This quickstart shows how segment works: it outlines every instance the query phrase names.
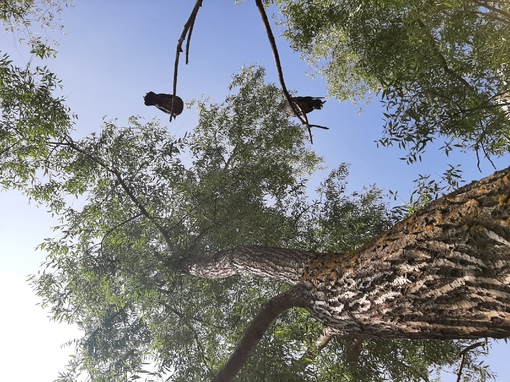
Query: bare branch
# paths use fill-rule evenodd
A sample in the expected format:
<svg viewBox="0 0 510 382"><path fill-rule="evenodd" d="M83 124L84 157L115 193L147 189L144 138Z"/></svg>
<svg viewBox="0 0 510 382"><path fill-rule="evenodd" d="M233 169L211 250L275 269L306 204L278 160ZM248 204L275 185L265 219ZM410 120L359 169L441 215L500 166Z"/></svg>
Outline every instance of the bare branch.
<svg viewBox="0 0 510 382"><path fill-rule="evenodd" d="M189 49L191 37L193 29L197 14L199 9L202 5L203 0L197 0L190 16L188 20L184 26L183 31L178 41L176 52L176 56L174 66L173 94L173 100L176 96L177 83L178 75L178 69L180 54L183 50L182 45L187 35L186 52L186 65L189 61ZM172 105L172 110L170 110L170 121L172 120L173 108L173 102Z"/></svg>
<svg viewBox="0 0 510 382"><path fill-rule="evenodd" d="M462 372L465 362L465 357L468 352L478 347L483 346L487 343L484 341L480 341L468 346L459 353L460 356L461 354L461 362L457 375L457 382L461 381Z"/></svg>
<svg viewBox="0 0 510 382"><path fill-rule="evenodd" d="M293 111L295 116L300 120L302 124L306 126L309 134L310 141L313 145L313 139L311 131L311 127L318 127L324 129L329 129L323 126L317 125L309 125L308 119L306 115L296 103L292 101L292 98L289 93L285 84L284 78L278 51L273 33L263 5L262 0L257 0L255 1L262 19L273 53L277 70L280 83L284 94L289 104Z"/></svg>

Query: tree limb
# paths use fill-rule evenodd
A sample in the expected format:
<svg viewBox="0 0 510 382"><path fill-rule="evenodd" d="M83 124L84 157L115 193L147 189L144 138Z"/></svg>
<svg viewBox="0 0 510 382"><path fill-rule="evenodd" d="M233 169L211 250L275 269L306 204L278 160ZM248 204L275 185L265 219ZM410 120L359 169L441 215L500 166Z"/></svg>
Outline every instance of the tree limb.
<svg viewBox="0 0 510 382"><path fill-rule="evenodd" d="M317 125L311 125L309 124L307 116L295 102L293 102L285 84L284 78L278 51L273 33L263 5L262 0L255 0L256 4L262 19L273 53L277 70L280 83L284 94L289 104L293 111L295 116L300 120L302 124L306 126L309 134L310 141L313 145L313 139L311 131L311 127L316 127L324 129L329 129L328 127Z"/></svg>
<svg viewBox="0 0 510 382"><path fill-rule="evenodd" d="M472 0L473 2L474 3L491 11L500 15L504 17L506 22L510 24L510 13L498 8L498 7L493 6L489 5L487 1Z"/></svg>
<svg viewBox="0 0 510 382"><path fill-rule="evenodd" d="M480 341L468 346L459 353L460 356L461 354L461 361L457 375L457 382L461 381L462 372L465 362L465 357L468 352L478 347L483 346L487 343L484 341Z"/></svg>
<svg viewBox="0 0 510 382"><path fill-rule="evenodd" d="M362 349L363 342L364 338L362 336L356 335L351 338L351 341L347 356L347 365L351 372L353 376L357 374L357 370Z"/></svg>
<svg viewBox="0 0 510 382"><path fill-rule="evenodd" d="M191 37L193 29L197 14L199 9L202 5L203 0L197 0L194 7L188 20L184 26L183 31L178 41L174 66L173 92L173 96L175 99L176 95L178 73L178 69L180 54L183 50L182 49L182 45L187 35L186 52L186 65L189 61L189 49ZM170 112L170 121L172 121L173 109L173 102L172 105L172 109Z"/></svg>
<svg viewBox="0 0 510 382"><path fill-rule="evenodd" d="M337 334L333 329L329 327L325 327L322 333L312 346L309 347L300 359L299 362L304 365L304 367L314 361L320 353L329 343Z"/></svg>
<svg viewBox="0 0 510 382"><path fill-rule="evenodd" d="M273 321L282 313L287 310L294 307L306 307L306 289L302 286L295 286L287 291L273 298L265 304L247 329L244 336L227 362L212 380L212 382L226 382L231 381L246 362L248 358Z"/></svg>
<svg viewBox="0 0 510 382"><path fill-rule="evenodd" d="M238 275L249 275L265 277L279 280L294 285L298 283L302 276L304 268L312 258L316 256L315 252L302 251L291 249L265 247L253 245L245 245L218 252L211 258L197 260L186 257L182 259L180 266L182 273L206 279L220 279Z"/></svg>

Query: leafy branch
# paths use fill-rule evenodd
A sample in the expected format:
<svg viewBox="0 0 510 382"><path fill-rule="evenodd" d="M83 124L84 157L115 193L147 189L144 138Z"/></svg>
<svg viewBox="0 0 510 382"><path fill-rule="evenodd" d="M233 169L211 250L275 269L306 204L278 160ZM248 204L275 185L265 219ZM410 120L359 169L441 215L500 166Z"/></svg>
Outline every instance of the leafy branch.
<svg viewBox="0 0 510 382"><path fill-rule="evenodd" d="M168 245L171 245L171 239L168 232L147 209L141 201L136 196L133 191L126 182L124 178L119 171L119 170L111 167L105 162L97 158L76 144L76 142L70 137L66 137L66 143L69 147L91 159L92 161L111 174L114 175L120 185L126 194L139 210L141 214L151 222L162 235Z"/></svg>

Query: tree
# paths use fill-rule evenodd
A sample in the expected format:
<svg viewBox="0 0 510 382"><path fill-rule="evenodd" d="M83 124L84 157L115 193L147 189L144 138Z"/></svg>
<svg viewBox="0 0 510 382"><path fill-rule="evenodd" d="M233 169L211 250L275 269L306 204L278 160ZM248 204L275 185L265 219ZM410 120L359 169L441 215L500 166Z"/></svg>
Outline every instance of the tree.
<svg viewBox="0 0 510 382"><path fill-rule="evenodd" d="M40 245L48 254L44 269L31 280L56 319L79 323L85 334L76 342L78 354L60 380L73 380L74 371L86 370L94 381L137 379L146 362L151 361L154 368L144 374L171 372L173 380L203 380L213 377L233 350L246 325L254 316L256 331L250 331L235 356L255 352L240 373L240 380L267 380L268 372L275 380L381 380L389 375L393 380L427 380L432 365L447 365L470 341L378 341L368 337L389 333L396 328L381 328L367 317L363 323L328 318L328 312L343 313L323 299L327 292L338 299L341 294L333 289L342 281L345 260L358 261L368 283L362 285L368 297L376 279L398 288L408 275L384 274L414 260L417 269L406 269L413 281L437 268L446 271L435 279L437 287L448 287L472 272L489 272L475 259L494 247L505 277L508 236L508 178L501 174L453 195L392 229L378 241L361 245L390 227L395 220L382 201L380 191L373 187L358 195L345 196L346 167L341 166L321 185L321 199L309 202L305 193L306 178L321 162L306 145L302 130L284 118L284 101L277 87L264 84L262 69L250 68L235 76L231 87L239 90L222 105L199 104L200 124L192 134L176 139L155 121L144 124L134 117L124 129L106 121L100 133L76 141L70 136L71 119L61 100L52 98L51 91L59 82L47 71L23 71L6 61L2 65L9 77L2 84L3 119L0 164L5 175L3 186L19 188L60 216L59 236ZM378 242L406 252L401 258L388 253L391 264L368 254ZM453 257L441 264L442 242L455 232ZM499 306L480 303L480 315L492 313L508 314L502 298ZM250 341L254 344L273 317L280 314L257 350L243 345ZM451 205L469 199L457 221ZM481 333L463 333L448 331L451 338L474 338ZM409 231L410 241L399 247L399 236L405 226ZM436 256L437 262L418 262L429 252ZM486 335L493 328L480 317L480 326ZM361 311L367 296L353 303L352 308ZM27 83L18 93L8 86L13 83ZM463 264L459 272L449 263L457 260ZM498 292L504 297L509 283L503 284ZM421 337L405 331L398 331L399 336ZM387 306L398 306L396 294ZM498 219L496 224L483 218L489 215ZM406 320L388 321L405 327ZM233 374L229 362L222 372ZM327 345L333 348L324 354L319 351ZM259 305L270 300L258 316ZM325 278L332 281L330 288L321 281ZM432 294L434 286L423 282ZM463 257L462 250L473 251ZM426 338L435 337L432 329ZM329 326L322 332L322 322ZM302 307L284 312L292 306Z"/></svg>
<svg viewBox="0 0 510 382"><path fill-rule="evenodd" d="M22 163L34 173L44 169L44 177L24 176L11 183L61 216L60 236L40 245L48 254L45 266L31 281L57 320L78 323L85 335L76 343L78 354L60 380L73 380L73 373L85 369L93 380L133 379L143 371L143 362L154 361L152 373L172 372L174 380L206 380L213 377L234 348L251 318L256 329L246 337L254 346L274 318L278 318L257 351L241 341L232 363L236 365L254 352L239 377L243 380L263 381L267 372L281 380L376 380L390 376L395 380L426 380L432 366L451 364L455 354L480 336L507 336L505 301L482 301L472 313L478 317L478 328L470 328L463 319L446 326L439 311L441 305L420 299L420 286L424 297L452 287L453 299L458 298L458 288L477 288L464 282L470 273L483 272L484 292L492 285L486 281L492 260L499 264L504 278L508 211L504 196L508 194L508 184L500 174L422 210L420 214L396 226L377 241L360 245L391 226L395 219L385 207L379 190L370 187L360 194L345 196L346 166L331 173L319 190L322 200L308 202L305 192L306 178L321 162L306 146L303 129L290 123L284 114L285 102L275 85L265 85L261 68L247 68L233 78L232 88L239 89L222 106L199 103L200 124L192 134L176 139L155 121L143 125L134 117L126 129L106 121L101 132L77 141L57 128L52 137L42 135L37 146L28 145L34 139L13 128L10 135L21 149L2 159L8 164L31 152L30 160ZM375 338L407 337L426 340L389 343ZM227 380L237 372L230 362L217 378ZM461 216L450 208L454 201L461 206L464 198L469 199ZM488 225L482 217L497 213L501 223ZM455 235L453 255L440 254ZM385 316L367 306L376 302L385 305ZM497 325L484 317L498 313L504 320ZM434 342L430 338L459 338L459 342ZM416 289L416 297L404 296L401 288ZM470 198L496 183L499 189ZM319 352L332 339L331 347L339 352ZM490 247L500 260L484 257ZM509 285L497 285L503 297ZM337 291L341 282L353 290ZM478 209L473 200L490 205ZM358 316L354 321L342 304ZM424 319L414 316L419 305ZM72 196L78 197L80 208L75 208ZM365 356L374 363L362 367ZM393 348L394 358L388 357L388 348ZM404 226L410 233L400 238ZM302 309L283 312L294 305ZM456 261L465 267L453 270ZM412 362L415 353L425 356ZM269 301L259 314L262 301ZM429 262L429 255L438 260Z"/></svg>
<svg viewBox="0 0 510 382"><path fill-rule="evenodd" d="M296 50L327 79L331 95L341 100L356 98L363 100L370 93L379 95L386 109L384 132L379 142L385 146L396 144L408 151L407 160L411 162L419 160L428 143L444 137L444 145L440 148L447 154L456 147L471 149L487 157L508 153L510 136L508 63L510 59L509 39L510 9L507 1L392 1L364 2L345 0L298 1L278 0L279 10L284 17L287 36Z"/></svg>

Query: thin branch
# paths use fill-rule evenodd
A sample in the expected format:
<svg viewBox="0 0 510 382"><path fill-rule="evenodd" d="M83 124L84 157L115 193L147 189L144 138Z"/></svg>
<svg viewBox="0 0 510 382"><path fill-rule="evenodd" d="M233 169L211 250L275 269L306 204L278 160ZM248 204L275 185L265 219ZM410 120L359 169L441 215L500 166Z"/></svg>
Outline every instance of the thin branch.
<svg viewBox="0 0 510 382"><path fill-rule="evenodd" d="M325 327L322 333L312 346L309 347L300 359L299 362L305 366L305 367L315 360L320 353L329 343L337 334L333 328Z"/></svg>
<svg viewBox="0 0 510 382"><path fill-rule="evenodd" d="M199 315L187 316L182 312L171 306L169 304L163 303L164 307L170 312L176 315L181 321L190 320L198 323L201 325L206 326L210 328L214 328L216 330L226 330L230 327L224 326L211 324L209 320L201 319ZM158 287L159 292L166 295L170 300L175 296L173 293L166 290Z"/></svg>
<svg viewBox="0 0 510 382"><path fill-rule="evenodd" d="M506 22L509 23L510 21L510 13L498 8L494 6L489 5L488 2L484 1L473 0L474 3L491 11L500 15L504 17Z"/></svg>
<svg viewBox="0 0 510 382"><path fill-rule="evenodd" d="M189 18L185 25L182 33L178 41L174 66L173 92L173 100L176 96L178 73L178 69L180 54L183 50L182 45L187 35L186 52L186 65L189 61L189 49L191 37L193 29L197 14L199 9L202 5L203 0L197 0ZM172 104L172 109L170 112L170 121L172 121L173 109L173 101Z"/></svg>
<svg viewBox="0 0 510 382"><path fill-rule="evenodd" d="M66 144L74 150L86 156L105 170L115 176L120 185L126 194L139 210L143 216L149 220L158 230L162 235L166 242L170 245L172 241L167 231L145 207L140 200L136 197L131 189L127 184L118 170L110 167L107 163L95 157L77 145L72 138L68 136L65 138Z"/></svg>
<svg viewBox="0 0 510 382"><path fill-rule="evenodd" d="M127 219L116 225L110 229L106 232L101 240L100 245L102 247L104 242L109 235L119 228L133 220L143 215L140 213L137 214Z"/></svg>
<svg viewBox="0 0 510 382"><path fill-rule="evenodd" d="M430 30L420 18L416 22L426 35L431 45L432 49L444 71L451 76L462 83L465 87L472 91L476 94L476 89L464 78L452 69L450 67L446 59L440 50L441 49L437 46L436 39L433 34Z"/></svg>
<svg viewBox="0 0 510 382"><path fill-rule="evenodd" d="M302 285L292 287L287 291L273 298L263 306L246 331L244 336L239 343L236 349L227 362L212 380L212 382L227 382L231 381L246 362L248 358L273 321L282 313L287 310L294 307L306 307L306 299L302 296L307 292Z"/></svg>
<svg viewBox="0 0 510 382"><path fill-rule="evenodd" d="M484 341L480 341L468 346L459 353L461 357L461 362L457 375L457 382L461 382L462 371L465 364L465 357L468 352L478 347L483 346L487 343Z"/></svg>
<svg viewBox="0 0 510 382"><path fill-rule="evenodd" d="M308 119L306 115L296 103L292 101L292 98L289 93L285 84L284 78L278 51L273 33L263 5L262 0L255 0L256 4L262 19L273 53L277 70L280 83L284 94L289 104L293 111L295 116L300 120L302 124L306 126L309 134L310 141L313 145L313 140L311 131L311 127L316 127L324 129L328 129L328 127L317 125L309 125Z"/></svg>

